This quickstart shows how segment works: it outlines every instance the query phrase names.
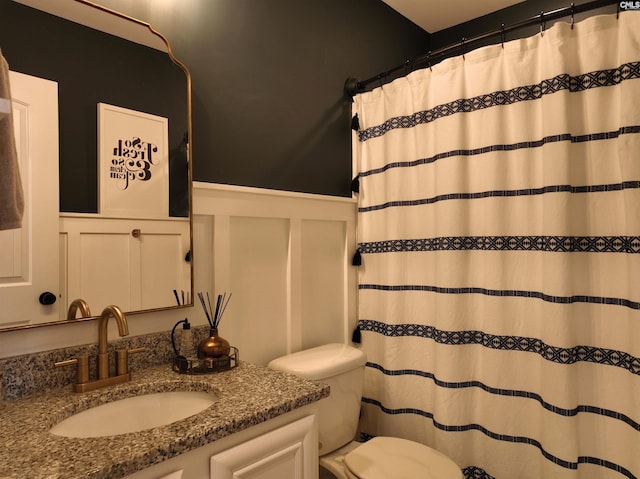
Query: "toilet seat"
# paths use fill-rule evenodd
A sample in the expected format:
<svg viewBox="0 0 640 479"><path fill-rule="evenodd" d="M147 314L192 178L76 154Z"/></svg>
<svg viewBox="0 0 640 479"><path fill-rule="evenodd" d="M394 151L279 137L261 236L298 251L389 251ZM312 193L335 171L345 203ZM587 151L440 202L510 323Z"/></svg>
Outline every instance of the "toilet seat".
<svg viewBox="0 0 640 479"><path fill-rule="evenodd" d="M348 477L356 479L453 479L462 478L462 472L452 460L443 454L425 445L405 439L381 436L372 439L358 447L344 456L344 463Z"/></svg>

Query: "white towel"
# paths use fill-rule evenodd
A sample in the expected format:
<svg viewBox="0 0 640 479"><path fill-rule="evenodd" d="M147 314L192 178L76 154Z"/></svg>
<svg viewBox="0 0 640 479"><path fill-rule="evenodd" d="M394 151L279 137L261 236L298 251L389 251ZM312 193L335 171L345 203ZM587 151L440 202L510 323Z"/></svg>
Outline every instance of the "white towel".
<svg viewBox="0 0 640 479"><path fill-rule="evenodd" d="M0 50L0 230L21 228L24 205L24 200L15 141L11 103L11 97L9 81L9 69L8 64Z"/></svg>

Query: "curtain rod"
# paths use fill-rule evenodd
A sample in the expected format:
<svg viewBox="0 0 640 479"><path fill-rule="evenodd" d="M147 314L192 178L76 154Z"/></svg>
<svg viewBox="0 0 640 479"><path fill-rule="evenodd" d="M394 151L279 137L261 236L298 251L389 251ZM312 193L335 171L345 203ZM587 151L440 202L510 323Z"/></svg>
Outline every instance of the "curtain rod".
<svg viewBox="0 0 640 479"><path fill-rule="evenodd" d="M543 32L547 21L554 20L571 15L572 23L574 15L594 9L616 4L618 13L620 9L620 2L616 0L596 0L578 5L573 3L569 6L547 12L543 12L531 18L506 26L502 24L500 29L484 33L467 39L463 37L460 42L440 48L414 59L405 61L403 64L365 80L361 81L354 78L348 78L345 82L344 91L351 98L356 94L365 91L367 86L376 81L380 81L401 70L412 69L422 64L430 64L441 60L448 54L456 50L463 49L468 46L499 35L504 42L507 33L530 26L539 24Z"/></svg>

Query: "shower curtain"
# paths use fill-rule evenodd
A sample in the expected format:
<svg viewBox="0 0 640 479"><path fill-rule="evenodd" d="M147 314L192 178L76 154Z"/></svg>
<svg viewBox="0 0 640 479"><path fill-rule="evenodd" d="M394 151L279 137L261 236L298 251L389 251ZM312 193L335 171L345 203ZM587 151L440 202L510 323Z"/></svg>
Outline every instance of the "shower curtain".
<svg viewBox="0 0 640 479"><path fill-rule="evenodd" d="M354 155L359 181L358 206L358 247L360 254L358 316L363 349L367 355L361 425L362 437L385 435L409 438L437 449L455 460L467 478L526 479L615 479L640 477L640 11L592 17L572 26L563 21L533 37L485 47L416 72L353 99L360 126L354 134Z"/></svg>

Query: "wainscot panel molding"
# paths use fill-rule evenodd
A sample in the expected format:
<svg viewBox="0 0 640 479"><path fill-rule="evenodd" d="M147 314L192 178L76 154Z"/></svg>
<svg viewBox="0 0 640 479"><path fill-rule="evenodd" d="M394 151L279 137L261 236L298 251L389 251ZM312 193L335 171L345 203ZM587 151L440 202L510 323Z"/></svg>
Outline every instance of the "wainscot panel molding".
<svg viewBox="0 0 640 479"><path fill-rule="evenodd" d="M210 264L211 296L223 292L232 293L232 298L220 324L219 333L240 350L241 359L264 365L277 356L330 342L347 342L356 323L357 268L350 264L356 248L355 222L356 201L348 198L194 182L194 229L210 233L209 240L200 237L194 252L197 279Z"/></svg>
<svg viewBox="0 0 640 479"><path fill-rule="evenodd" d="M280 355L332 341L348 342L356 322L357 267L350 266L356 243L355 230L356 201L348 198L194 182L193 253L195 292L201 291L213 295L225 291L234 294L220 325L220 334L240 350L240 359L263 364ZM0 359L66 347L95 345L98 338L97 321L82 322L0 333ZM170 331L176 322L187 317L193 326L208 324L197 297L194 307L165 311L127 315L131 336ZM109 327L110 342L118 338L115 321ZM61 244L62 251L67 251L64 240Z"/></svg>

